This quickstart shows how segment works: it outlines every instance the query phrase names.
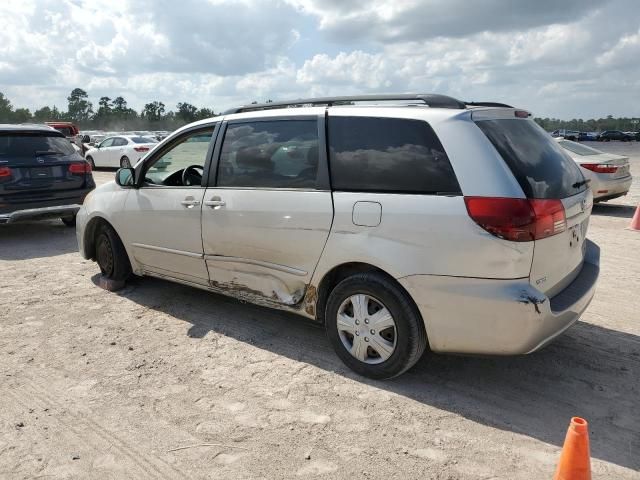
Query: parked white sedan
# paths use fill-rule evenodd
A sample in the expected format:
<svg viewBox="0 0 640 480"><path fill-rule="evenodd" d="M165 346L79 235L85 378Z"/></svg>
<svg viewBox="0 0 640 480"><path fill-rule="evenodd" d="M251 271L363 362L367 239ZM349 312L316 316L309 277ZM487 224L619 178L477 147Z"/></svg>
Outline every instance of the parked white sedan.
<svg viewBox="0 0 640 480"><path fill-rule="evenodd" d="M595 202L607 201L628 194L632 181L628 157L608 153L562 138L556 138L557 142L563 147L568 154L580 167L585 178L589 180Z"/></svg>
<svg viewBox="0 0 640 480"><path fill-rule="evenodd" d="M153 138L146 137L135 135L119 135L106 138L93 148L89 149L85 155L86 160L94 167L112 167L129 168L137 163L140 158L159 143Z"/></svg>

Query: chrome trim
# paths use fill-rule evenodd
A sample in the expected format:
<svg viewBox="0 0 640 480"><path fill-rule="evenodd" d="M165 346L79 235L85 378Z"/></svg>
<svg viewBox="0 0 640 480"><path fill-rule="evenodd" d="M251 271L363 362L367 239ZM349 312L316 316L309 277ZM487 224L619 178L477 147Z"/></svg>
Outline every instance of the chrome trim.
<svg viewBox="0 0 640 480"><path fill-rule="evenodd" d="M225 262L247 264L260 266L298 276L305 276L308 274L306 271L282 265L257 260L235 257L216 255L205 255L204 257L205 261Z"/></svg>
<svg viewBox="0 0 640 480"><path fill-rule="evenodd" d="M196 253L183 251L169 248L136 243L132 243L132 246L145 249L174 254L181 255L193 258L198 258L203 259L203 254Z"/></svg>

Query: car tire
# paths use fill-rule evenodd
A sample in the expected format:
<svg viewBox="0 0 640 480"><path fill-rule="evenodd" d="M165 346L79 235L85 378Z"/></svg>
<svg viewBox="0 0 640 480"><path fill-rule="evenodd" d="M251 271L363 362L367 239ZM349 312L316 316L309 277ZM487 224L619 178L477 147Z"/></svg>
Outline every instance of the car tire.
<svg viewBox="0 0 640 480"><path fill-rule="evenodd" d="M113 228L107 225L103 225L97 232L95 242L95 258L103 276L107 279L122 282L126 280L131 274L131 266L125 249L119 237Z"/></svg>
<svg viewBox="0 0 640 480"><path fill-rule="evenodd" d="M95 163L92 157L91 156L87 156L86 159L89 163L91 167L92 170L95 170Z"/></svg>
<svg viewBox="0 0 640 480"><path fill-rule="evenodd" d="M132 168L131 162L127 156L123 156L120 160L120 167L123 168Z"/></svg>
<svg viewBox="0 0 640 480"><path fill-rule="evenodd" d="M61 220L65 226L70 227L75 227L76 225L76 216L74 213L74 215L66 217L61 217Z"/></svg>
<svg viewBox="0 0 640 480"><path fill-rule="evenodd" d="M328 338L337 354L347 366L362 376L374 379L386 379L396 377L410 368L420 359L427 346L427 339L424 324L415 304L405 291L395 281L380 273L361 273L349 277L340 282L330 293L325 310L325 326ZM380 321L387 316L384 308L392 320ZM376 324L382 328L375 332ZM367 300L364 302L358 301L363 297ZM351 326L357 329L350 333ZM356 308L360 311L361 315L356 314ZM356 307L356 302L364 307ZM385 324L394 324L385 328ZM350 321L349 327L344 327Z"/></svg>

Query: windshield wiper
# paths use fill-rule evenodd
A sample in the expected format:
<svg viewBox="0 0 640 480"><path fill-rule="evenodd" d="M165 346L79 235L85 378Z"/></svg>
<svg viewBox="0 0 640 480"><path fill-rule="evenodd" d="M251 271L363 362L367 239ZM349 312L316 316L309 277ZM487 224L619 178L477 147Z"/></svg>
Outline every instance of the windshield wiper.
<svg viewBox="0 0 640 480"><path fill-rule="evenodd" d="M575 183L571 186L574 188L579 188L584 185L588 184L591 180L589 179L585 179L585 180L578 182Z"/></svg>
<svg viewBox="0 0 640 480"><path fill-rule="evenodd" d="M66 153L57 151L49 150L51 151L35 151L35 155L37 156L54 155L66 155Z"/></svg>

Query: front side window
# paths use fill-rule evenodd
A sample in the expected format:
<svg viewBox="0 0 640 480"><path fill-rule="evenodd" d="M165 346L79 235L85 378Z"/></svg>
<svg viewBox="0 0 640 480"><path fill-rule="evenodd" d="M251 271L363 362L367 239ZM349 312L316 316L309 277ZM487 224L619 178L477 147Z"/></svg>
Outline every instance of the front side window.
<svg viewBox="0 0 640 480"><path fill-rule="evenodd" d="M166 151L152 160L152 164L145 173L145 183L153 185L175 186L194 185L200 185L214 128L210 128L189 133L182 137Z"/></svg>
<svg viewBox="0 0 640 480"><path fill-rule="evenodd" d="M114 139L113 146L126 146L128 143L128 141L124 138L119 137Z"/></svg>
<svg viewBox="0 0 640 480"><path fill-rule="evenodd" d="M392 118L360 117L330 117L328 129L330 150L330 166L332 186L335 191L358 191L388 193L439 194L460 194L460 188L454 172L447 156L437 136L427 123L419 120Z"/></svg>
<svg viewBox="0 0 640 480"><path fill-rule="evenodd" d="M218 171L217 185L227 187L282 188L315 188L318 168L318 129L316 120L275 120L228 125L223 143Z"/></svg>
<svg viewBox="0 0 640 480"><path fill-rule="evenodd" d="M109 138L105 140L98 146L101 148L109 147L113 146L114 138Z"/></svg>

